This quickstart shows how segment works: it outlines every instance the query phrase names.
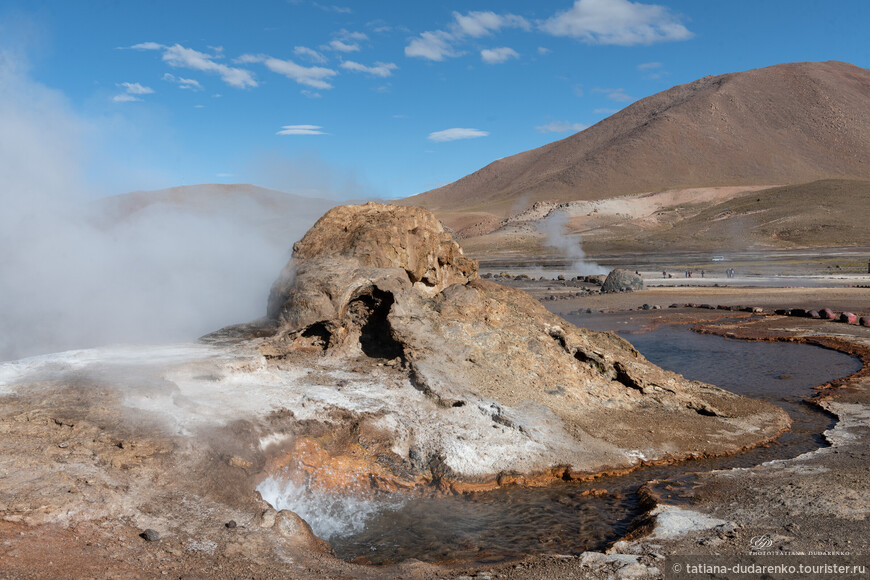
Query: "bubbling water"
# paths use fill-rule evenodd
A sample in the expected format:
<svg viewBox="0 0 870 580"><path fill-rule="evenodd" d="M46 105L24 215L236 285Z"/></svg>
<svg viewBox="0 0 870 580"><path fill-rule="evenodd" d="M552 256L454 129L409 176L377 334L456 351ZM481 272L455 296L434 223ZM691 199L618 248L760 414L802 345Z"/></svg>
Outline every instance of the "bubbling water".
<svg viewBox="0 0 870 580"><path fill-rule="evenodd" d="M291 510L305 520L317 536L328 541L332 541L362 533L373 518L384 513L397 511L405 505L407 499L400 494L362 491L344 492L324 489L311 484L310 480L298 481L294 478L283 478L272 475L261 482L257 488L263 499L277 510Z"/></svg>

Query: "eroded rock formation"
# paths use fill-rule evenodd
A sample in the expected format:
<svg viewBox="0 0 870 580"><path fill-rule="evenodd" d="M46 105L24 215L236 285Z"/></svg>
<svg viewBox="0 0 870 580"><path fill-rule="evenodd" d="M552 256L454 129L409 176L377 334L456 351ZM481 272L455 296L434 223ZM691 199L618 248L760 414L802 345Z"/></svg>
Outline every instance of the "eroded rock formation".
<svg viewBox="0 0 870 580"><path fill-rule="evenodd" d="M372 204L333 208L294 247L293 258L271 289L268 316L277 323L278 332L259 345L272 364L280 365L301 353L316 353L325 368L358 368L366 362L391 368L391 387L368 412L354 412L354 429L376 431L355 456L377 473L405 481L445 479L460 484L524 480L529 476L576 477L631 467L639 463L734 452L773 438L788 427L789 417L777 407L684 378L654 366L618 335L580 329L553 315L526 293L477 278L477 263L465 255L432 214L420 208Z"/></svg>

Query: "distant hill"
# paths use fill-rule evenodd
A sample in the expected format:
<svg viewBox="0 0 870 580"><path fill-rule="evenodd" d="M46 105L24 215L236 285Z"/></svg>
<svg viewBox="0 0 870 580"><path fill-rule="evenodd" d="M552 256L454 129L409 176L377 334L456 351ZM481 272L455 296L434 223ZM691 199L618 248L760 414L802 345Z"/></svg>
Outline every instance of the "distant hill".
<svg viewBox="0 0 870 580"><path fill-rule="evenodd" d="M580 133L536 149L501 159L451 184L402 201L434 210L454 229L496 223L486 215L501 217L541 200L560 202L603 199L626 194L701 187L748 185L788 185L829 178L870 179L870 70L839 62L783 64L749 71L706 77L645 98Z"/></svg>
<svg viewBox="0 0 870 580"><path fill-rule="evenodd" d="M211 218L221 218L260 230L273 240L291 243L296 239L284 240L288 236L299 236L330 208L337 204L331 200L305 197L247 184L202 184L149 191L139 191L100 199L95 204L99 207L101 219L114 224L120 221L139 218L147 212L179 212ZM305 224L300 233L298 224Z"/></svg>

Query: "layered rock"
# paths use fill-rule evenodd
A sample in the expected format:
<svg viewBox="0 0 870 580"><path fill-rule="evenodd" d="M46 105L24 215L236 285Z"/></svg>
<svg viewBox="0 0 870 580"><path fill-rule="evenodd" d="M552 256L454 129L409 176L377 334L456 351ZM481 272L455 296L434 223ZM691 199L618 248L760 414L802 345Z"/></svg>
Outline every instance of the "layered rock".
<svg viewBox="0 0 870 580"><path fill-rule="evenodd" d="M428 210L371 203L330 209L294 248L293 258L271 289L268 316L277 323L278 332L259 346L274 365L301 353L319 352L323 366L361 369L360 361L379 361L393 368L393 394L378 394L377 412L344 419L377 426L378 436L370 437L359 456L372 463L372 473L390 473L405 481L445 479L460 483L512 481L531 475L577 477L658 461L732 452L772 439L788 427L789 419L780 408L681 377L652 365L626 341L616 335L577 328L547 311L527 293L477 278L477 263L467 257Z"/></svg>

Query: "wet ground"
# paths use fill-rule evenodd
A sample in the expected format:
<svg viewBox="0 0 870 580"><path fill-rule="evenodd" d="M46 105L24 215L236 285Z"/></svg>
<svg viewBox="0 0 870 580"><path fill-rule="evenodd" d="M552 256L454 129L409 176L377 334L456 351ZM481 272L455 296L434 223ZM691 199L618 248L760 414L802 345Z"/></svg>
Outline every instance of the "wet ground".
<svg viewBox="0 0 870 580"><path fill-rule="evenodd" d="M639 333L635 325L634 333L626 332L625 337L653 363L695 380L711 383L740 394L766 399L784 408L794 420L793 428L775 443L730 457L643 468L625 476L603 478L584 483L566 483L544 488L509 487L489 492L456 496L406 500L399 508L394 499L391 508L372 513L363 530L351 535L336 534L330 539L337 556L349 560L361 558L370 563L380 564L413 558L425 561L473 560L479 562L495 562L537 553L578 554L586 550L601 550L626 533L642 509L637 490L649 480L668 479L668 487L656 490L671 503L685 503L680 490L694 479L694 473L718 469L753 466L768 460L790 458L826 445L821 433L833 424L832 416L802 401L812 394L812 388L860 370L860 361L843 353L804 344L747 342L696 333L684 326L666 326L650 332ZM614 324L612 317L585 317L585 322L596 321L602 328ZM582 325L582 321L570 316L569 321Z"/></svg>

